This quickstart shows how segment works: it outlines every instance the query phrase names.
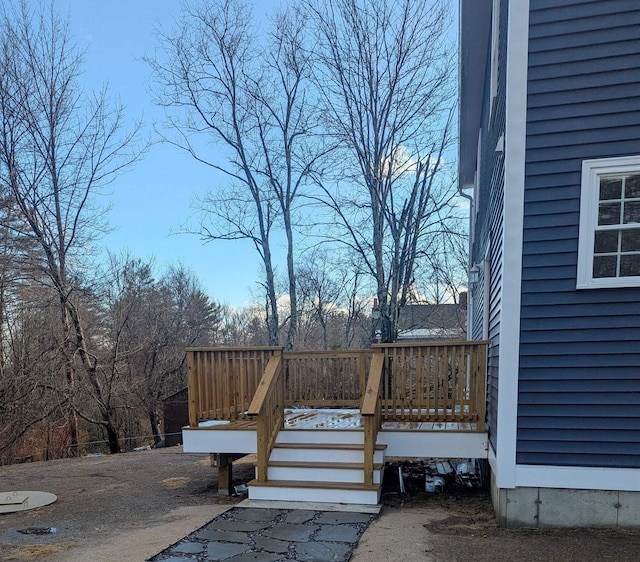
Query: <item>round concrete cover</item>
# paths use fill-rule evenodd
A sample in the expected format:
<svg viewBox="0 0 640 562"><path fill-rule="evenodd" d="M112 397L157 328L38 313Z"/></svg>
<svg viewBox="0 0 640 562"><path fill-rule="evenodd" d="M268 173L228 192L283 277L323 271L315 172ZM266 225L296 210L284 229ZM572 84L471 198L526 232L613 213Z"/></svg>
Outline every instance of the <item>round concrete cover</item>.
<svg viewBox="0 0 640 562"><path fill-rule="evenodd" d="M51 493L39 491L11 491L9 492L0 492L0 514L10 513L32 509L44 506L52 503L57 500L57 496Z"/></svg>

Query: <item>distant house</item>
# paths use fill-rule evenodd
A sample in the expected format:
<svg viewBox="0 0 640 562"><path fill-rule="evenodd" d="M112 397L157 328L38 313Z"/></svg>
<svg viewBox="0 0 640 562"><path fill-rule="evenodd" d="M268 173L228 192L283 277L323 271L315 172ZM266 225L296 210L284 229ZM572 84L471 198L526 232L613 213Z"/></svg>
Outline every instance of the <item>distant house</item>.
<svg viewBox="0 0 640 562"><path fill-rule="evenodd" d="M493 502L500 522L507 525L640 525L640 1L634 0L460 0L460 125L459 186L473 196L469 317L469 339L489 339L487 419Z"/></svg>
<svg viewBox="0 0 640 562"><path fill-rule="evenodd" d="M398 328L397 341L411 340L432 341L452 340L457 341L466 339L467 315L467 292L460 292L458 304L409 304L400 308L398 318ZM378 325L380 316L377 301L375 298L371 314L373 334L372 343L380 342L380 332Z"/></svg>
<svg viewBox="0 0 640 562"><path fill-rule="evenodd" d="M399 318L398 341L411 340L427 340L431 341L442 340L466 340L466 310L457 304L439 304L435 305L425 304L406 305L401 309Z"/></svg>

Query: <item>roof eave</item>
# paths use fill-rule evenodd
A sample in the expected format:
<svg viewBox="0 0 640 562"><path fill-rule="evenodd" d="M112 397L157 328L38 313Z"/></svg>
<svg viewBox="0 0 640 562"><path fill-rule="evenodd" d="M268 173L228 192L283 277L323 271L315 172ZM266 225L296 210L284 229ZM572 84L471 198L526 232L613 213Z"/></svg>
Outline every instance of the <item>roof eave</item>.
<svg viewBox="0 0 640 562"><path fill-rule="evenodd" d="M462 189L474 186L477 154L478 135L481 120L486 69L490 39L492 0L460 0L459 9L459 123L459 185Z"/></svg>

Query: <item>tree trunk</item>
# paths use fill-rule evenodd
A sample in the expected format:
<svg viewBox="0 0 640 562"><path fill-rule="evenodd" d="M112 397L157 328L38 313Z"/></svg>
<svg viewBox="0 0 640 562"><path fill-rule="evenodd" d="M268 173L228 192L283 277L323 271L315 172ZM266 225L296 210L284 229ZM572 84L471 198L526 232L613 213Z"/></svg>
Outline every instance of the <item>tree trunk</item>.
<svg viewBox="0 0 640 562"><path fill-rule="evenodd" d="M159 445L162 440L162 436L159 429L159 421L157 413L152 407L148 412L150 425L154 441L154 445Z"/></svg>
<svg viewBox="0 0 640 562"><path fill-rule="evenodd" d="M65 374L66 386L65 390L66 398L65 415L69 430L69 435L70 443L67 452L68 457L79 457L78 419L73 400L75 389L75 375L72 363L73 352L71 348L71 340L72 328L70 319L67 308L66 299L62 290L59 290L60 311L62 323L63 333L62 351L65 364ZM62 287L61 282L57 286Z"/></svg>
<svg viewBox="0 0 640 562"><path fill-rule="evenodd" d="M70 445L68 453L69 453L69 457L79 457L79 445L78 422L78 417L75 409L72 404L69 404L69 408L68 421L69 427Z"/></svg>
<svg viewBox="0 0 640 562"><path fill-rule="evenodd" d="M266 278L267 314L267 325L269 337L269 345L274 346L279 345L279 319L277 307L277 298L275 288L275 277L272 264L270 247L267 239L263 239L262 243L264 254L264 261Z"/></svg>
<svg viewBox="0 0 640 562"><path fill-rule="evenodd" d="M295 336L298 328L298 316L297 293L295 269L294 262L293 233L291 225L291 218L288 208L284 214L287 242L287 263L289 287L290 311L290 316L285 349L288 350L293 350Z"/></svg>
<svg viewBox="0 0 640 562"><path fill-rule="evenodd" d="M117 432L113 426L109 424L105 426L107 433L107 437L109 449L110 454L116 454L121 452L119 444L119 440Z"/></svg>

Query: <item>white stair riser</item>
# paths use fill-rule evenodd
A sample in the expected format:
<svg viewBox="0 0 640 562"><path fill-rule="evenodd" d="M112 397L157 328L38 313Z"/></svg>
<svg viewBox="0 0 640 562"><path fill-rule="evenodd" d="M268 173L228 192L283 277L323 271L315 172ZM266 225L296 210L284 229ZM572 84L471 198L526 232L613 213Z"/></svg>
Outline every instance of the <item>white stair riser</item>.
<svg viewBox="0 0 640 562"><path fill-rule="evenodd" d="M336 444L355 444L362 445L364 442L364 431L338 430L328 431L320 430L289 430L283 429L278 434L276 441L278 443L308 443L325 444L329 443Z"/></svg>
<svg viewBox="0 0 640 562"><path fill-rule="evenodd" d="M379 504L379 495L377 491L371 490L353 490L276 487L275 486L263 487L256 485L249 486L249 499L256 500L269 500L292 501L331 503L354 504L375 505Z"/></svg>
<svg viewBox="0 0 640 562"><path fill-rule="evenodd" d="M346 468L341 468L338 466L334 468L289 467L268 467L267 476L267 480L302 481L339 482L364 483L364 472L362 469ZM381 470L374 470L374 483L379 484L381 480Z"/></svg>
<svg viewBox="0 0 640 562"><path fill-rule="evenodd" d="M325 448L327 449L298 448L281 448L275 447L272 451L270 458L273 461L294 461L307 462L364 463L364 452L360 449L348 449L344 450ZM379 464L384 462L384 451L379 450L374 452L374 463Z"/></svg>

